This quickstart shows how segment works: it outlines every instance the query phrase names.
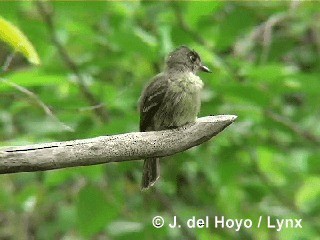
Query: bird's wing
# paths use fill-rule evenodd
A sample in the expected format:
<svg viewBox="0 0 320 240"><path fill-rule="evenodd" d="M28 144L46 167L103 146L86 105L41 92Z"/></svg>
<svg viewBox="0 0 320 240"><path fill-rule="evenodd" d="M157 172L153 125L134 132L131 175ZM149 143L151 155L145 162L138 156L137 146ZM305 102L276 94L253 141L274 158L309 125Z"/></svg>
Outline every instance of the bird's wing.
<svg viewBox="0 0 320 240"><path fill-rule="evenodd" d="M143 92L140 101L140 131L146 131L152 129L153 123L153 118L162 103L168 88L168 83L166 75L162 74L158 74L160 75L155 76L153 80L149 83Z"/></svg>

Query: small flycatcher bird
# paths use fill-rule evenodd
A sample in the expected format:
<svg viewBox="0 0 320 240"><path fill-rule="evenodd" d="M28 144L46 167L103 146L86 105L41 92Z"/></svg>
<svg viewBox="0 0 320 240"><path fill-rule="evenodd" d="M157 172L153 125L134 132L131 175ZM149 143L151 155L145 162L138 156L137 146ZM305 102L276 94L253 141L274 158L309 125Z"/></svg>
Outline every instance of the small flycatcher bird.
<svg viewBox="0 0 320 240"><path fill-rule="evenodd" d="M156 131L175 128L195 121L200 110L201 101L200 100L200 93L203 86L203 82L196 74L198 71L211 72L207 66L203 65L199 55L194 51L185 46L181 46L170 53L166 61L166 66L164 71L154 77L148 85L144 89L140 98L139 108L140 110L140 131ZM159 158L149 158L144 160L141 188L146 189L153 185L160 176L160 171Z"/></svg>

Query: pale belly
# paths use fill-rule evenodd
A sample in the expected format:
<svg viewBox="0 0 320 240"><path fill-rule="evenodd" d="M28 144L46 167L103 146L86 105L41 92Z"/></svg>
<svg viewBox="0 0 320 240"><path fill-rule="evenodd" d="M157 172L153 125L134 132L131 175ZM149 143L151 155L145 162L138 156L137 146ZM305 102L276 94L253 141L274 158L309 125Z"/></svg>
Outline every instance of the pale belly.
<svg viewBox="0 0 320 240"><path fill-rule="evenodd" d="M191 81L174 82L166 96L159 110L154 117L154 126L155 130L160 130L177 127L184 125L188 123L196 121L201 105L200 96L202 85L202 81L196 76L195 82L193 78Z"/></svg>

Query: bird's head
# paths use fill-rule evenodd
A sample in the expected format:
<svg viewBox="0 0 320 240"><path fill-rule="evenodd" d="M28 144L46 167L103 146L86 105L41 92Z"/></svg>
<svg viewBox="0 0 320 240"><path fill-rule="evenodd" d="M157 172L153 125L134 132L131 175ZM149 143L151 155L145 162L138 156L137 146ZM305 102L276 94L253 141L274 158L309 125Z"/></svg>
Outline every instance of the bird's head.
<svg viewBox="0 0 320 240"><path fill-rule="evenodd" d="M202 64L201 59L198 53L193 50L192 50L185 46L181 46L170 53L167 59L166 63L168 68L171 69L175 69L180 70L182 69L186 71L190 71L194 73L198 72L199 71L207 72L211 73L210 69L206 66Z"/></svg>

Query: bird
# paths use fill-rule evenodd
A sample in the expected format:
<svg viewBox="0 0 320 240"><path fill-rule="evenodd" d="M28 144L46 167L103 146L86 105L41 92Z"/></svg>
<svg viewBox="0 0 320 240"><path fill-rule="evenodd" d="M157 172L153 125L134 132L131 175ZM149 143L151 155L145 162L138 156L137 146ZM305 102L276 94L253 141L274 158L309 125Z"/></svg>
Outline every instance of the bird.
<svg viewBox="0 0 320 240"><path fill-rule="evenodd" d="M140 132L154 131L158 131L180 127L189 123L195 122L201 106L200 94L204 84L200 78L196 74L200 71L211 73L210 69L202 63L200 56L197 52L184 45L177 48L170 53L166 59L164 70L152 78L151 80L144 88L139 99L140 123ZM160 167L159 158L153 157L144 159L141 185L141 189L145 190L154 185L154 184L160 176Z"/></svg>

